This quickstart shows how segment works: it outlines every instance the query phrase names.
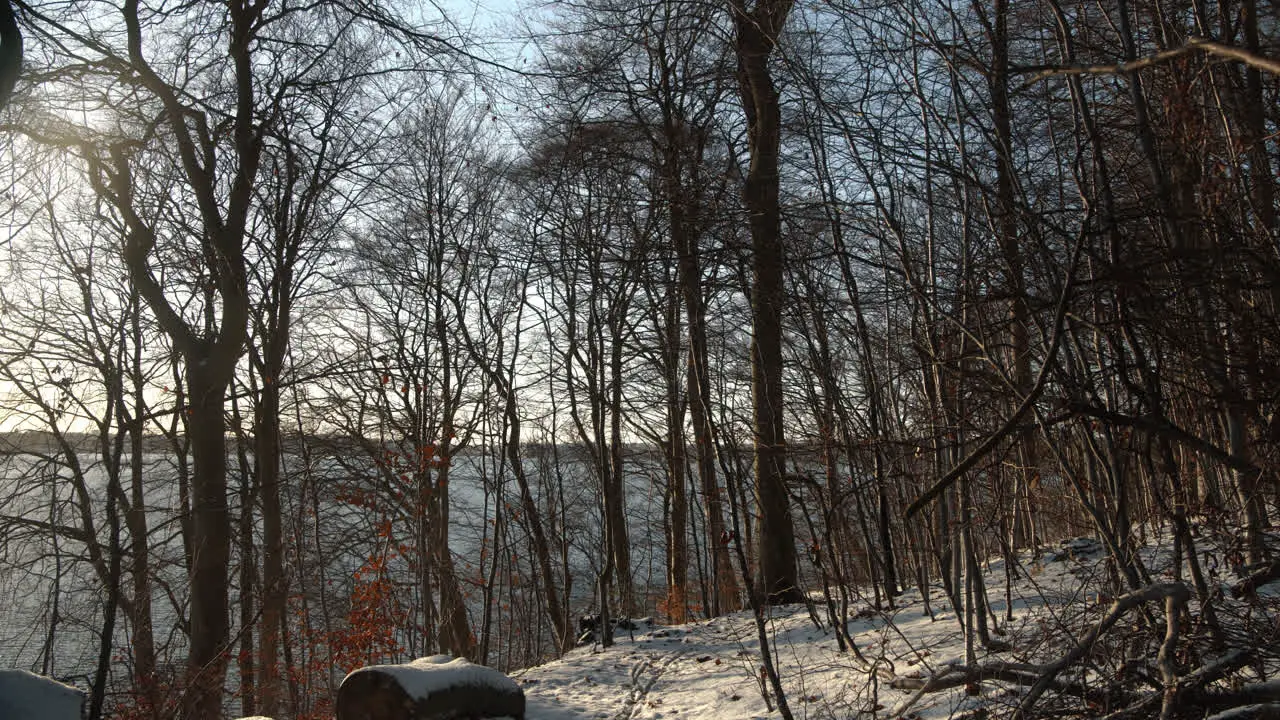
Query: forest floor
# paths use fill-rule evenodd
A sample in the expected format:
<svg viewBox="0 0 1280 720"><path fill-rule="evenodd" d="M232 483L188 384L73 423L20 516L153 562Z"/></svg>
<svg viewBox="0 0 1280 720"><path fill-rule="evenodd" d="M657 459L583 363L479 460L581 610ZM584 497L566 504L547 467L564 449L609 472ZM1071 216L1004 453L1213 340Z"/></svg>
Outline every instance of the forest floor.
<svg viewBox="0 0 1280 720"><path fill-rule="evenodd" d="M977 667L1000 667L1022 680L966 682L964 676L965 636L940 585L930 589L932 614L915 588L897 598L893 611L875 612L864 601L851 607L848 629L863 658L839 650L821 597L815 597L814 614L804 604L770 608L767 626L793 718L976 718L1010 716L1041 669L1076 647L1076 641L1114 608L1112 598L1099 592L1108 585L1103 549L1094 541L1080 539L1042 550L1038 560L1023 554L1008 584L1002 560L984 565L994 649L976 648ZM577 720L581 718L696 720L781 717L761 691L761 668L756 629L749 611L678 626L641 625L636 631L618 630L614 647L582 646L559 660L515 674L528 699L527 720ZM1148 604L1157 622L1143 630L1140 604L1103 633L1087 655L1064 669L1036 708L1047 716L1056 705L1078 716L1102 716L1119 707L1143 707L1159 713L1157 654L1165 632L1159 603ZM1252 632L1233 632L1218 657L1231 659L1242 645L1265 642L1279 632L1280 582L1272 582L1244 600L1233 601L1227 591L1217 614L1226 624L1259 623ZM1116 687L1110 679L1126 671L1147 682L1137 693L1101 699L1090 690L1073 698L1068 688ZM1155 543L1141 552L1154 581L1172 578L1169 547ZM1214 661L1194 655L1196 630L1183 630L1180 661L1187 674ZM1243 671L1251 682L1274 677L1273 660L1260 659ZM1214 554L1205 553L1206 572L1222 590L1229 591ZM920 692L927 679L950 677L950 688ZM1188 607L1192 619L1199 614L1193 598Z"/></svg>

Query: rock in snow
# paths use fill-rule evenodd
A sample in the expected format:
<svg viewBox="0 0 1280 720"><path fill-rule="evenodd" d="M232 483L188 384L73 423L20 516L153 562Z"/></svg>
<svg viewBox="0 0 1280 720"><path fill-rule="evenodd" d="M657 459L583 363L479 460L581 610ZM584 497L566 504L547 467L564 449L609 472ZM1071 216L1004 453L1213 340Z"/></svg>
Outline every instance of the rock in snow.
<svg viewBox="0 0 1280 720"><path fill-rule="evenodd" d="M344 679L338 693L337 720L445 720L451 718L510 717L522 720L525 712L525 693L514 681L498 671L445 655L417 659L408 664L371 666L355 670Z"/></svg>
<svg viewBox="0 0 1280 720"><path fill-rule="evenodd" d="M0 717L9 720L80 720L84 698L83 691L48 678L22 670L0 670Z"/></svg>

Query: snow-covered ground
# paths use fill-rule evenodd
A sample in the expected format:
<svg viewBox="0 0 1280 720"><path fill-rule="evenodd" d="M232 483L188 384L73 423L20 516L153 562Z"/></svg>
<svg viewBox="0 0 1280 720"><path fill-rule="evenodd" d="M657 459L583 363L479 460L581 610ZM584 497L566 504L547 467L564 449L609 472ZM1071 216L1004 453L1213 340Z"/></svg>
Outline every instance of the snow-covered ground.
<svg viewBox="0 0 1280 720"><path fill-rule="evenodd" d="M820 598L814 606L823 626L819 629L804 604L771 608L768 626L791 711L796 718L952 718L983 708L997 716L1009 713L1026 688L984 682L978 695L968 695L964 686L918 695L912 686L965 659L964 634L939 586L931 590L932 618L915 588L898 598L894 611L877 614L864 604L847 626L866 662L839 650ZM589 718L693 720L776 718L761 693L761 669L757 635L750 613L742 613L673 627L645 625L633 633L619 630L613 648L581 647L554 662L515 673L529 701L527 720L576 720ZM1097 595L1104 583L1101 547L1079 541L1020 568L1010 589L1014 619L1006 621L1005 569L1000 561L984 567L992 613L999 621L996 639L1008 642L1008 650L990 653L979 646L976 660L1042 664L1066 652L1083 630L1104 613L1112 600ZM1084 680L1095 670L1073 668L1063 672L1059 679ZM1156 568L1165 549L1153 547L1142 552L1151 567ZM903 689L890 686L893 677Z"/></svg>

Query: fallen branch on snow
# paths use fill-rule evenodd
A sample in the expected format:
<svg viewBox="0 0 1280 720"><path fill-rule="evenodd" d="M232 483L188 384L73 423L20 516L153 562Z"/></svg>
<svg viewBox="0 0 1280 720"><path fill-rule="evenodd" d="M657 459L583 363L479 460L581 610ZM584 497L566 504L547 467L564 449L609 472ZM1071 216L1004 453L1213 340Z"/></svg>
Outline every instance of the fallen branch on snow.
<svg viewBox="0 0 1280 720"><path fill-rule="evenodd" d="M1167 606L1166 622L1176 628L1177 614L1190 598L1190 590L1181 582L1157 583L1117 598L1103 618L1078 640L1072 650L1053 663L1042 665L1002 662L995 662L977 666L950 666L929 679L895 678L890 686L903 690L916 689L915 693L892 712L894 716L902 715L926 694L986 680L995 680L1031 687L1013 717L1021 718L1026 716L1045 691L1050 689L1098 703L1117 700L1115 690L1095 691L1077 683L1066 683L1056 680L1059 674L1082 659L1092 650L1098 639L1130 611L1148 602L1165 601ZM1177 637L1176 630L1168 631L1160 655L1165 660L1163 669L1164 680L1176 691L1179 686L1172 672L1171 657ZM1155 695L1155 702L1159 702L1163 695Z"/></svg>
<svg viewBox="0 0 1280 720"><path fill-rule="evenodd" d="M1252 595L1259 587L1280 579L1280 558L1262 569L1253 573L1236 583L1231 589L1232 596L1238 598L1248 595Z"/></svg>
<svg viewBox="0 0 1280 720"><path fill-rule="evenodd" d="M1045 690L1049 689L1059 673L1080 660L1091 650L1101 635L1114 626L1117 621L1131 610L1148 602L1173 599L1177 607L1184 605L1190 597L1190 590L1181 582L1157 583L1117 598L1104 618L1079 640L1072 650L1057 661L1044 667L1040 679L1031 689L1018 708L1014 718L1025 717ZM1174 624L1178 621L1176 617L1166 617L1166 623ZM1166 647L1161 647L1161 656L1165 655Z"/></svg>
<svg viewBox="0 0 1280 720"><path fill-rule="evenodd" d="M1255 659L1256 655L1252 649L1235 649L1214 661L1179 679L1175 693L1179 697L1192 696L1209 684L1215 682L1248 665ZM1106 715L1102 720L1127 720L1152 717L1163 701L1163 694L1158 693L1149 695L1130 705Z"/></svg>
<svg viewBox="0 0 1280 720"><path fill-rule="evenodd" d="M892 717L902 716L926 694L993 680L1018 685L1031 686L1041 681L1043 670L1042 666L1000 661L975 666L951 665L929 679L919 678L897 677L890 683L891 687L901 690L917 690L913 695L893 710ZM1059 692L1100 704L1116 698L1109 697L1107 692L1094 690L1078 683L1060 682L1055 679L1051 681L1049 687Z"/></svg>

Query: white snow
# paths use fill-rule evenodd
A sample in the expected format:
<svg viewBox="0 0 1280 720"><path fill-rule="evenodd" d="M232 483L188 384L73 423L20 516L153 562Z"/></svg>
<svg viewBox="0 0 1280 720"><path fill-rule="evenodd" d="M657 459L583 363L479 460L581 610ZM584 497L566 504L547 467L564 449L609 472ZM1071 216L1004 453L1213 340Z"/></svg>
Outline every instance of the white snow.
<svg viewBox="0 0 1280 720"><path fill-rule="evenodd" d="M81 690L24 670L7 669L0 671L0 718L7 720L80 720L84 694Z"/></svg>
<svg viewBox="0 0 1280 720"><path fill-rule="evenodd" d="M513 680L497 670L474 664L462 658L455 659L448 655L436 655L417 659L407 664L367 666L353 671L347 677L366 672L377 672L394 677L403 690L413 699L426 699L433 693L460 686L488 688L505 693L519 693L519 687Z"/></svg>
<svg viewBox="0 0 1280 720"><path fill-rule="evenodd" d="M754 624L748 612L720 618L636 634L634 643L621 634L611 649L579 648L558 661L530 669L518 675L527 695L527 720L571 720L603 718L714 720L727 717L760 719L779 717L767 708L759 688L760 662ZM773 608L769 624L791 709L796 718L847 717L872 708L872 688L879 686L878 702L887 708L909 697L910 692L893 690L873 676L852 655L839 653L834 636L815 627L803 605ZM892 614L903 636L887 630L881 617L853 621L849 627L867 658L906 676L963 659L963 641L949 613L932 622L914 604ZM937 703L936 713L919 717L947 717L952 709L940 700L950 694L940 693L923 701Z"/></svg>
<svg viewBox="0 0 1280 720"><path fill-rule="evenodd" d="M771 608L767 627L791 711L797 720L861 717L908 718L916 720L941 720L985 705L997 715L1010 710L1027 688L986 681L977 696L968 696L962 687L917 695L916 688L927 679L965 661L964 635L940 586L929 589L934 618L926 612L918 590L910 589L898 599L895 611L874 612L865 598L852 607L848 629L867 662L839 650L820 597L814 605L824 628L818 629L802 604ZM514 674L526 693L527 720L585 720L589 718L625 718L629 720L717 720L728 717L757 720L779 718L776 708L770 712L760 690L761 665L755 626L749 611L674 627L642 626L631 640L627 632L616 633L615 646L603 651L598 645L575 649L559 660ZM997 639L1008 642L1013 651L991 653L978 647L977 663L1004 661L1026 667L1058 657L1069 648L1058 642L1045 643L1050 630L1072 638L1103 614L1111 600L1096 594L1104 584L1103 554L1078 543L1048 562L1037 564L1024 554L1009 589L1014 611L1013 621L1006 621L1005 569L1001 560L987 563L984 574L992 611L999 619ZM1149 568L1159 569L1168 548L1147 548L1143 553ZM903 689L891 687L888 679L896 677ZM1089 672L1078 667L1063 675Z"/></svg>

